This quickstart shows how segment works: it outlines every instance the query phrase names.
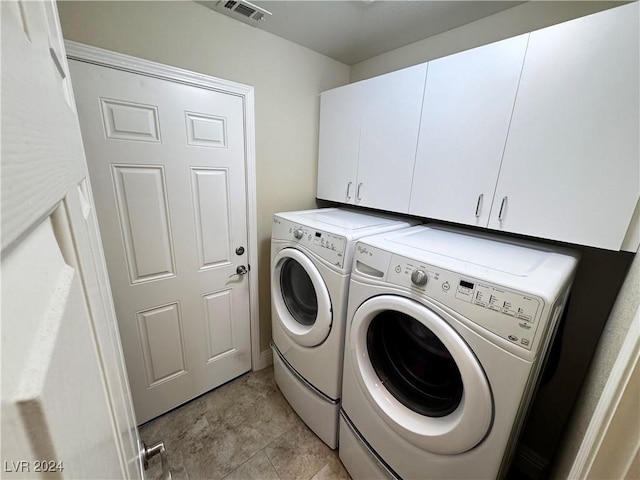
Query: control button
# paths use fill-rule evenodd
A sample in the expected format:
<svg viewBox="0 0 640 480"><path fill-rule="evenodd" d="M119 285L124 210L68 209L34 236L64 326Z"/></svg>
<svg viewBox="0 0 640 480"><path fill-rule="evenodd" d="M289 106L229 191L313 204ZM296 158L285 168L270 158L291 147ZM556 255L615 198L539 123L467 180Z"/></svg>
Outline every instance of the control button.
<svg viewBox="0 0 640 480"><path fill-rule="evenodd" d="M302 229L300 228L296 228L295 230L294 228L293 234L296 239L300 239L303 237L304 233Z"/></svg>
<svg viewBox="0 0 640 480"><path fill-rule="evenodd" d="M532 322L532 318L531 315L527 315L522 313L518 313L517 316L518 319L524 320L528 322Z"/></svg>
<svg viewBox="0 0 640 480"><path fill-rule="evenodd" d="M530 340L526 338L522 338L521 340L521 344L524 346L529 346L530 342Z"/></svg>
<svg viewBox="0 0 640 480"><path fill-rule="evenodd" d="M519 326L524 329L526 330L530 330L532 327L531 325L525 322L521 322L523 323L519 323Z"/></svg>
<svg viewBox="0 0 640 480"><path fill-rule="evenodd" d="M402 270L401 265L397 265L395 268L395 272L397 273L401 273Z"/></svg>
<svg viewBox="0 0 640 480"><path fill-rule="evenodd" d="M442 290L444 291L448 291L450 289L450 285L449 282L444 282L442 285Z"/></svg>
<svg viewBox="0 0 640 480"><path fill-rule="evenodd" d="M514 342L517 342L518 341L518 337L513 335L509 335L508 338L510 340Z"/></svg>
<svg viewBox="0 0 640 480"><path fill-rule="evenodd" d="M424 270L420 269L417 269L412 272L411 276L411 280L414 285L421 286L426 285L428 280L428 275Z"/></svg>

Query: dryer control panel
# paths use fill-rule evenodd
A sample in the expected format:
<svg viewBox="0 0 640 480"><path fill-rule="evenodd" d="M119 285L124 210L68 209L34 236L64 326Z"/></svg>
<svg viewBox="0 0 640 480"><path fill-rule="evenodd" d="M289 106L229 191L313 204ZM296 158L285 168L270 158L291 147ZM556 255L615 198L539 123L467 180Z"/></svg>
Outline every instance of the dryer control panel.
<svg viewBox="0 0 640 480"><path fill-rule="evenodd" d="M315 229L310 228L304 225L298 224L279 218L274 218L273 233L273 238L290 241L296 243L321 257L333 265L342 268L344 267L344 261L346 245L346 238L338 235Z"/></svg>
<svg viewBox="0 0 640 480"><path fill-rule="evenodd" d="M385 278L388 283L404 287L424 296L432 299L456 311L476 324L524 349L529 350L533 349L535 336L539 325L544 301L538 297L509 289L505 287L419 262L396 255L391 255L391 261Z"/></svg>

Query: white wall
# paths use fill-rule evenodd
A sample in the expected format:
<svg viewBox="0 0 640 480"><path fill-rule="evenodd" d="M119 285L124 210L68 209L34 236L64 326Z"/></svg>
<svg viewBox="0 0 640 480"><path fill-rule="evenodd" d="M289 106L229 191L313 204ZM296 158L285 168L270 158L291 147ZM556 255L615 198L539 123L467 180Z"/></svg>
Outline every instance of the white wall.
<svg viewBox="0 0 640 480"><path fill-rule="evenodd" d="M224 16L193 2L155 2L113 1L91 2L64 1L58 3L63 35L67 39L245 84L255 86L257 190L260 292L261 349L267 349L271 337L269 283L269 256L272 215L277 212L315 207L319 97L319 92L348 83L349 67L306 48Z"/></svg>
<svg viewBox="0 0 640 480"><path fill-rule="evenodd" d="M592 13L617 6L628 2L598 1L531 1L457 28L371 58L351 66L350 83L386 73L417 64L528 32Z"/></svg>

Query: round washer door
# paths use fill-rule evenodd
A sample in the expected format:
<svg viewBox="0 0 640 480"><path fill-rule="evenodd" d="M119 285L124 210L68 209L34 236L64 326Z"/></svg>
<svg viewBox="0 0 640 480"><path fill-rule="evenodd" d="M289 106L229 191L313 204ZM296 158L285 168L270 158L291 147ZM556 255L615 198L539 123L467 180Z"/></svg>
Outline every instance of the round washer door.
<svg viewBox="0 0 640 480"><path fill-rule="evenodd" d="M491 391L483 369L467 344L443 317L418 302L400 296L382 295L367 300L355 311L348 340L351 358L359 384L373 408L398 435L423 450L441 454L456 454L470 450L482 440L490 429L493 417L493 405Z"/></svg>
<svg viewBox="0 0 640 480"><path fill-rule="evenodd" d="M279 321L287 334L300 346L311 347L321 344L331 332L332 314L330 296L322 277L320 273L311 260L299 250L291 248L287 248L280 251L274 259L272 267L272 297L277 315L275 321Z"/></svg>

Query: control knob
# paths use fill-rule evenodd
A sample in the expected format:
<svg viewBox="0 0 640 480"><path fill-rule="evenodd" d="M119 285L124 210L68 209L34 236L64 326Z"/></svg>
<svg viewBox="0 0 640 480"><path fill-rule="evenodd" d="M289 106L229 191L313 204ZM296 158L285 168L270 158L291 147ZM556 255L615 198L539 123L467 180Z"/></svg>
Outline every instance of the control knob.
<svg viewBox="0 0 640 480"><path fill-rule="evenodd" d="M417 286L421 286L426 285L426 284L428 280L428 276L427 272L421 269L417 269L412 272L411 276L411 280L413 284Z"/></svg>
<svg viewBox="0 0 640 480"><path fill-rule="evenodd" d="M304 233L302 229L300 228L296 228L295 230L294 228L293 234L296 239L300 239L303 237Z"/></svg>

